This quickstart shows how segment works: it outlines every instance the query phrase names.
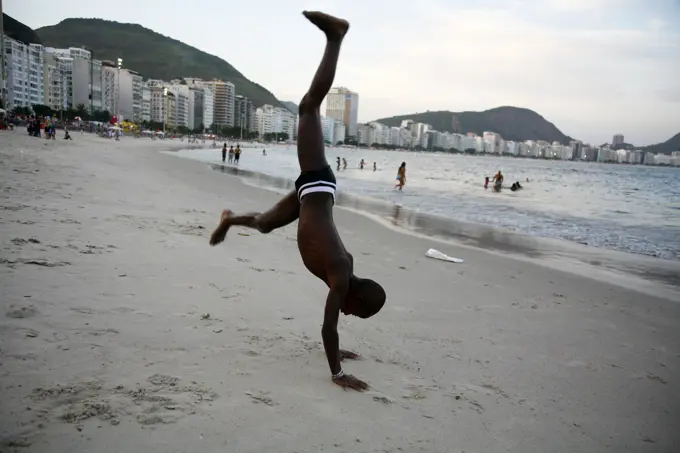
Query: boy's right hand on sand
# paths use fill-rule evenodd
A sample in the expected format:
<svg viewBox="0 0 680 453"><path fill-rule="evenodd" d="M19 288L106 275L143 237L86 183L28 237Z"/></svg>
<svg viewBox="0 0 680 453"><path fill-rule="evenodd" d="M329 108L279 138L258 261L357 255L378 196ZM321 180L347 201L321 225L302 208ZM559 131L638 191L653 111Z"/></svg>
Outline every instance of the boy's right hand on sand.
<svg viewBox="0 0 680 453"><path fill-rule="evenodd" d="M368 389L369 388L368 384L353 376L348 374L346 374L340 378L334 379L333 380L334 383L346 389L352 389L360 392Z"/></svg>

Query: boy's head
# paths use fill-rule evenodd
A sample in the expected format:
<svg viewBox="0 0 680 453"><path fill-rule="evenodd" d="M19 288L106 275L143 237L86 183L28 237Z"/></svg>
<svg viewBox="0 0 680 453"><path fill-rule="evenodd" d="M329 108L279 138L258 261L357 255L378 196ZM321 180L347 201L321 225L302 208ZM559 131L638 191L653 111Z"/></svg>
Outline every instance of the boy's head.
<svg viewBox="0 0 680 453"><path fill-rule="evenodd" d="M374 281L369 279L362 279L352 275L350 281L350 285L348 294L344 306L341 311L346 315L353 315L364 319L369 318L379 312L383 306L386 300L386 294L381 285Z"/></svg>

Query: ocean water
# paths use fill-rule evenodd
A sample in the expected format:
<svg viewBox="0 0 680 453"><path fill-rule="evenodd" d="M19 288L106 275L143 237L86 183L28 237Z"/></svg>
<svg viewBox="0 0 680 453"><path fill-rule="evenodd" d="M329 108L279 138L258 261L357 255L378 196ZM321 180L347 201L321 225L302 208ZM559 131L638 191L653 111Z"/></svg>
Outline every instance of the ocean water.
<svg viewBox="0 0 680 453"><path fill-rule="evenodd" d="M375 199L411 211L527 235L566 240L590 246L650 256L668 260L680 261L680 170L669 168L522 159L514 158L328 148L326 157L335 172L340 192ZM267 156L262 155L262 148L244 148L239 167L244 170L290 180L296 179L299 173L295 146L266 146ZM499 170L503 171L507 188L515 181L520 181L524 189L514 193L508 190L497 193L483 188L484 179ZM175 155L214 164L221 164L221 149L185 149ZM407 165L407 184L402 193L394 189L397 169L402 160ZM335 171L336 156L348 160L348 170ZM363 171L357 168L362 157L367 164ZM372 171L373 162L377 164L378 171Z"/></svg>

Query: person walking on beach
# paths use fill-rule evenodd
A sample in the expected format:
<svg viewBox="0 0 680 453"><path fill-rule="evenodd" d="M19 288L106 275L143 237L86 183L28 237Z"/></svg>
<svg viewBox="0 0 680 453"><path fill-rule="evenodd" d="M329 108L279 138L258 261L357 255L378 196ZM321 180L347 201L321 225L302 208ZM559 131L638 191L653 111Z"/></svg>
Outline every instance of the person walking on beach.
<svg viewBox="0 0 680 453"><path fill-rule="evenodd" d="M377 165L375 161L373 164L373 170L374 172L377 171Z"/></svg>
<svg viewBox="0 0 680 453"><path fill-rule="evenodd" d="M237 164L239 163L241 152L240 145L237 145L237 146L234 152L234 163Z"/></svg>
<svg viewBox="0 0 680 453"><path fill-rule="evenodd" d="M341 167L341 161L340 157L337 157L336 159L336 163L337 165L336 170L339 171Z"/></svg>
<svg viewBox="0 0 680 453"><path fill-rule="evenodd" d="M228 164L232 164L234 159L234 149L232 145L229 149L228 154Z"/></svg>
<svg viewBox="0 0 680 453"><path fill-rule="evenodd" d="M216 245L222 242L231 226L244 226L256 229L265 234L289 224L299 219L297 242L303 262L309 271L324 282L329 288L324 314L322 333L323 343L331 373L332 382L342 387L361 391L369 388L366 383L351 375L345 374L341 366L340 360L358 358L356 354L339 349L337 326L340 313L368 318L379 312L385 303L386 294L383 288L373 280L357 278L354 274L353 257L345 248L333 220L333 206L335 201L336 179L325 157L324 142L319 109L333 83L341 45L349 26L348 22L320 12L305 12L304 16L325 33L327 39L325 52L309 89L300 102L297 150L301 173L295 184L295 188L267 212L236 215L231 210L224 210L219 224L210 238L210 245Z"/></svg>
<svg viewBox="0 0 680 453"><path fill-rule="evenodd" d="M222 153L222 162L224 163L226 159L227 151L227 144L225 143L223 144Z"/></svg>
<svg viewBox="0 0 680 453"><path fill-rule="evenodd" d="M343 165L343 170L346 170L348 164L346 159L344 158L342 159Z"/></svg>
<svg viewBox="0 0 680 453"><path fill-rule="evenodd" d="M406 163L404 162L403 161L398 170L397 178L396 178L398 182L395 186L396 189L398 187L400 191L402 190L406 182Z"/></svg>
<svg viewBox="0 0 680 453"><path fill-rule="evenodd" d="M361 159L359 166L360 169L363 170L365 163L364 159Z"/></svg>

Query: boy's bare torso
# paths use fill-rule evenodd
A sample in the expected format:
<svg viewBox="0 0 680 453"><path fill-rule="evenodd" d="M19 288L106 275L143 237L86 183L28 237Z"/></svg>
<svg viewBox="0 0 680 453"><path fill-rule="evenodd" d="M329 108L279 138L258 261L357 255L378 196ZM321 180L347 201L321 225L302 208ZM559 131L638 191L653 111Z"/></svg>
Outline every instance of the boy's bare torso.
<svg viewBox="0 0 680 453"><path fill-rule="evenodd" d="M328 284L329 273L348 272L348 276L352 274L352 267L353 259L342 243L333 218L333 200L330 195L323 193L307 195L301 202L298 224L298 246L303 263L310 272Z"/></svg>

